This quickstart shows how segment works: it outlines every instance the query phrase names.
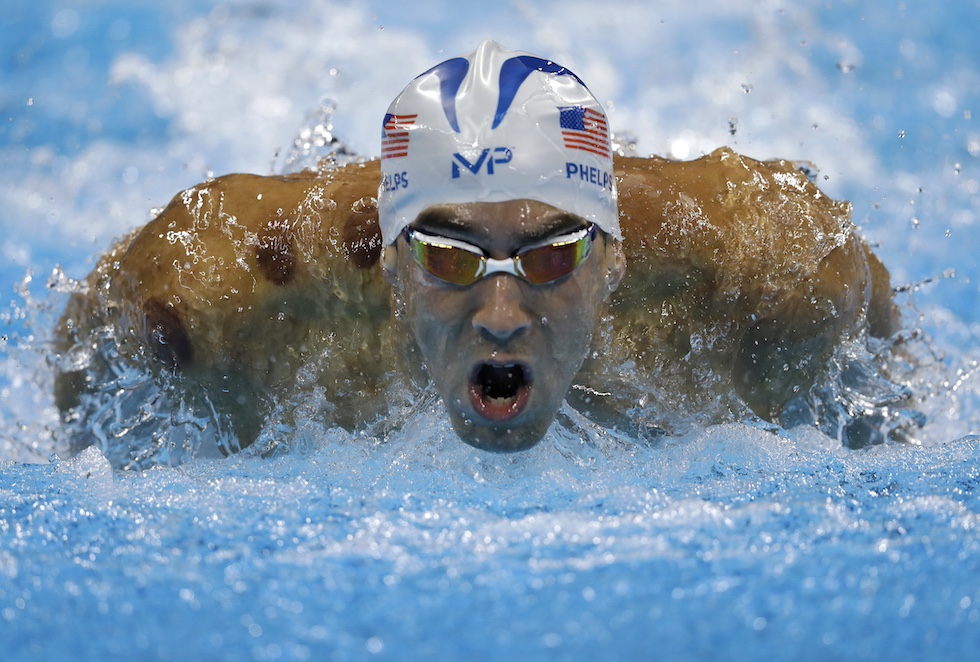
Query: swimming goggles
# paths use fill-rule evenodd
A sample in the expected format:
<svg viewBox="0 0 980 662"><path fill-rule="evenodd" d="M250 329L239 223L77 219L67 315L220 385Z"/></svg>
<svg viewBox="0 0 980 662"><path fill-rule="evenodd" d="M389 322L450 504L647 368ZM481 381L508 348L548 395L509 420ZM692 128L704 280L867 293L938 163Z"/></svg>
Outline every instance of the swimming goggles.
<svg viewBox="0 0 980 662"><path fill-rule="evenodd" d="M522 248L514 256L504 259L489 258L482 249L462 241L445 237L430 235L409 227L403 231L416 261L422 269L438 279L454 285L467 286L486 276L496 273L505 273L517 276L534 285L546 284L557 280L573 272L589 255L596 236L596 226L590 223L586 228L548 240L545 244Z"/></svg>

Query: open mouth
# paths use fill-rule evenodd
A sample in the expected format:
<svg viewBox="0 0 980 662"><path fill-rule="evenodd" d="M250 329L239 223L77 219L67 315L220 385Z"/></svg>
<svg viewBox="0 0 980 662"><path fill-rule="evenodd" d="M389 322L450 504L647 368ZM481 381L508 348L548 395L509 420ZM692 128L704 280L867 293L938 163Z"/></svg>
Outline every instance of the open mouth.
<svg viewBox="0 0 980 662"><path fill-rule="evenodd" d="M532 380L529 368L519 363L498 364L487 362L481 362L475 366L470 379L469 393L471 403L475 411L487 421L506 421L517 417L526 407L530 393Z"/></svg>

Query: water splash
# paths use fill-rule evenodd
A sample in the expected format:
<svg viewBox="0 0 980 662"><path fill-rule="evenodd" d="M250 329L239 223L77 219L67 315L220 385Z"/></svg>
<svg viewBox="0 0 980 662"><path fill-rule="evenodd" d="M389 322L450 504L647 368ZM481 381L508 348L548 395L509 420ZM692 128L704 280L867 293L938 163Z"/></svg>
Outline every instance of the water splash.
<svg viewBox="0 0 980 662"><path fill-rule="evenodd" d="M350 163L361 162L366 160L351 150L341 138L336 135L333 122L337 109L337 103L328 98L322 98L317 107L308 113L290 148L277 154L273 161L272 172L279 175L299 173L306 171L321 172Z"/></svg>

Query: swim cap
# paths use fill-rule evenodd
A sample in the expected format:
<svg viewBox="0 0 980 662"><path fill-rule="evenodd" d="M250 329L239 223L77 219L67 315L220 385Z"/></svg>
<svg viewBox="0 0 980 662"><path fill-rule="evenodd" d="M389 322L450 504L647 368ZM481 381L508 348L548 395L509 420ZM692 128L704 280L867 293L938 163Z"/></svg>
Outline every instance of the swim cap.
<svg viewBox="0 0 980 662"><path fill-rule="evenodd" d="M616 239L621 239L617 208L617 194L606 115L599 103L576 74L548 60L525 53L509 51L490 39L484 41L471 53L442 62L418 77L393 101L383 121L379 213L384 245L394 242L401 230L431 205L450 203L497 202L526 198L543 202L589 220Z"/></svg>

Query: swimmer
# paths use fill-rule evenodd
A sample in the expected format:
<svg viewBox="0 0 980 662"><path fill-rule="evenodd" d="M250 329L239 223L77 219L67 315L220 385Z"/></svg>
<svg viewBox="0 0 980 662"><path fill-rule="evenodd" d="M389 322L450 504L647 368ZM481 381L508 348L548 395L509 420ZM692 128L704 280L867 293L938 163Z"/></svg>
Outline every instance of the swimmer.
<svg viewBox="0 0 980 662"><path fill-rule="evenodd" d="M157 382L199 399L234 431L226 452L252 444L271 415L288 419L292 412L275 409L299 387L318 389L327 403L319 414L350 430L385 417L400 378L440 396L457 435L469 445L496 452L529 449L544 436L564 402L604 425L636 424L670 432L685 418L702 424L755 417L777 423L828 376L836 349L869 336L888 338L900 328L886 270L854 230L848 204L828 199L792 162L759 162L723 148L694 161L620 157L612 152L605 112L579 77L551 61L506 49L487 39L472 53L448 60L420 75L395 99L383 120L381 159L286 176L228 175L178 194L160 215L109 250L68 305L57 334L58 352L88 360L60 362L55 401L77 435L76 446L113 443L110 435L130 428L112 420L112 398L127 367L141 367Z"/></svg>

